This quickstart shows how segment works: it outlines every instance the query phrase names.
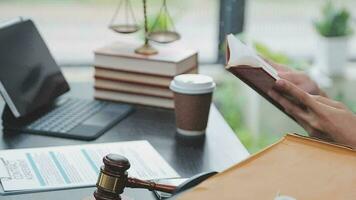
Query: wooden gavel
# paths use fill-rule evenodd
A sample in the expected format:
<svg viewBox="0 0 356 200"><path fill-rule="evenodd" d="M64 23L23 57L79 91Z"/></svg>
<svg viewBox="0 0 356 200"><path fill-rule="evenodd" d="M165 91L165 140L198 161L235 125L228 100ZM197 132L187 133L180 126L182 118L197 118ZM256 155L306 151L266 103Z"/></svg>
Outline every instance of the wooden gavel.
<svg viewBox="0 0 356 200"><path fill-rule="evenodd" d="M141 180L134 178L130 178L127 171L130 167L130 164L127 158L116 154L108 154L103 158L104 166L101 167L100 172L97 183L96 182L97 190L93 193L96 200L121 200L120 194L124 192L125 187L130 188L142 188L144 189L160 191L168 193L172 193L176 190L176 186L173 186L161 184L157 184L153 182Z"/></svg>

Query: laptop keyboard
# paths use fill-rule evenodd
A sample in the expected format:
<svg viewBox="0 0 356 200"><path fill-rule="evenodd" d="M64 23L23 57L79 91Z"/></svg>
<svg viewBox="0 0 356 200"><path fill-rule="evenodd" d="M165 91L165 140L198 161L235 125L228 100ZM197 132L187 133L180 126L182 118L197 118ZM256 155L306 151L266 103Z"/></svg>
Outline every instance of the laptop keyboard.
<svg viewBox="0 0 356 200"><path fill-rule="evenodd" d="M102 109L107 103L100 101L80 99L67 99L63 104L57 107L45 115L41 117L27 126L26 128L32 130L37 131L41 131L62 133L66 133L68 132L96 113Z"/></svg>

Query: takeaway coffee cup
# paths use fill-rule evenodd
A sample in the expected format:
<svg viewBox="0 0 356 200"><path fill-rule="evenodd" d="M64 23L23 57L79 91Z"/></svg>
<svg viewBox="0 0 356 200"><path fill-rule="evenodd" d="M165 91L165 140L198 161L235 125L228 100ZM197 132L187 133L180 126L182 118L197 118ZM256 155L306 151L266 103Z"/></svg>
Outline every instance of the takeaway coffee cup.
<svg viewBox="0 0 356 200"><path fill-rule="evenodd" d="M213 91L215 87L215 83L211 77L205 75L195 74L184 74L176 76L171 82L170 88L174 93L174 99L176 120L177 132L180 134L187 136L195 136L204 135L207 125Z"/></svg>

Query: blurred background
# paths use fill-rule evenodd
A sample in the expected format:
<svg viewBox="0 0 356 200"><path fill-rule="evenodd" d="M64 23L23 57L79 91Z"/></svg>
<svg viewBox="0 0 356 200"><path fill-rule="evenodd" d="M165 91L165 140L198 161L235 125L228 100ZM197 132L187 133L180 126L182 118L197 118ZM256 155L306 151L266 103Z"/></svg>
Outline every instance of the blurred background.
<svg viewBox="0 0 356 200"><path fill-rule="evenodd" d="M181 34L182 38L179 42L186 46L199 50L200 71L213 76L219 85L214 96L215 102L226 119L250 152L256 152L277 140L286 133L291 132L306 134L300 127L246 86L237 79L224 71L224 51L223 47L225 34L233 33L242 38L264 56L275 61L310 74L331 97L344 102L352 109L356 111L356 99L353 87L356 83L356 41L352 29L355 29L356 5L356 0L334 0L329 2L325 0L219 0L196 0L192 1L168 0L168 7L176 26L177 31ZM93 50L116 40L142 40L143 35L139 33L131 35L120 35L111 31L107 28L119 1L115 0L0 0L0 22L20 16L34 20L57 62L64 67L78 66L87 67L92 65L93 59ZM147 0L148 8L148 15L151 24L162 3L162 0ZM142 0L130 0L137 20L142 25ZM334 61L327 60L328 57L336 57ZM336 62L340 64L334 64L332 70L329 65ZM338 55L332 56L336 51Z"/></svg>

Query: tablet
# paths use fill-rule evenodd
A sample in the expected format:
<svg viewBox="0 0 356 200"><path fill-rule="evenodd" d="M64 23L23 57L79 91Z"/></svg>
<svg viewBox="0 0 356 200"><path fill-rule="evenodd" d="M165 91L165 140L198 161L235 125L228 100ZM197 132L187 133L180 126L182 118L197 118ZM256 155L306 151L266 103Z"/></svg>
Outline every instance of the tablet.
<svg viewBox="0 0 356 200"><path fill-rule="evenodd" d="M34 24L31 20L22 20L17 22L0 27L0 92L12 112L15 117L22 117L28 115L41 108L52 103L56 98L69 90L69 86L41 36Z"/></svg>

